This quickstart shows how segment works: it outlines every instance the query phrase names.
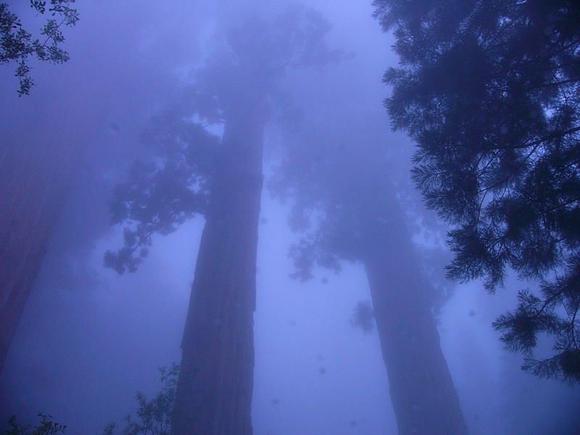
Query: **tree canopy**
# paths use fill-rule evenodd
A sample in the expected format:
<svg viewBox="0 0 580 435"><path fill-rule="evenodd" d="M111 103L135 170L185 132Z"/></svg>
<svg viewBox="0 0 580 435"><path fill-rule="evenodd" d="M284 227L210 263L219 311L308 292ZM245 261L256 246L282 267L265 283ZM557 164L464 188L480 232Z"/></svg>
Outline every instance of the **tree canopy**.
<svg viewBox="0 0 580 435"><path fill-rule="evenodd" d="M30 0L30 6L37 14L50 16L40 29L40 35L36 36L26 28L20 17L11 11L7 3L0 3L0 64L14 63L17 65L15 74L19 81L18 93L20 96L29 94L34 83L31 75L30 60L34 59L57 64L67 62L69 58L68 52L61 47L65 39L62 29L66 26L74 26L79 18L77 9L72 6L75 0Z"/></svg>
<svg viewBox="0 0 580 435"><path fill-rule="evenodd" d="M153 149L152 156L135 164L125 182L117 186L112 205L113 223L124 225L124 243L119 250L106 252L104 264L120 273L134 272L146 256L154 234L167 234L192 217L205 214L220 156L224 152L222 138L212 132L214 127L223 127L234 112L252 105L260 104L260 100L277 97L277 83L287 71L293 68L318 66L337 60L343 54L329 48L325 39L330 27L320 13L310 8L295 6L268 20L255 17L240 20L226 29L217 48L202 67L196 71L194 88L186 90L183 99L154 119L142 137Z"/></svg>
<svg viewBox="0 0 580 435"><path fill-rule="evenodd" d="M414 162L414 178L428 204L452 225L448 239L455 258L448 268L449 275L460 280L482 279L490 292L502 285L507 273L512 270L522 279L529 280L529 289L520 291L518 308L500 317L494 324L508 348L525 354L524 368L540 376L580 381L580 327L577 315L580 304L580 150L578 142L580 123L578 118L580 67L580 6L572 0L426 0L415 2L396 0L375 0L376 15L386 30L393 30L400 64L386 73L385 82L392 87L392 95L385 101L394 128L405 130L415 139L418 147ZM541 335L552 337L553 353L540 358L533 352Z"/></svg>

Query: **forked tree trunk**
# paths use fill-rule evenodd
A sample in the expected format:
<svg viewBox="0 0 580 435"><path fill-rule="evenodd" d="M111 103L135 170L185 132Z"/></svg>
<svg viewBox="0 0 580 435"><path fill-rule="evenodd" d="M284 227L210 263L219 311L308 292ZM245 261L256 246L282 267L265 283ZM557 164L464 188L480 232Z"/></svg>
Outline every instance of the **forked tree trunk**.
<svg viewBox="0 0 580 435"><path fill-rule="evenodd" d="M392 220L374 233L374 245L369 248L365 263L382 351L389 378L390 394L398 425L399 435L463 435L468 433L460 407L459 400L444 356L441 349L440 340L427 291L430 287L420 273L410 240L400 216L392 216L399 213L394 207L389 214Z"/></svg>
<svg viewBox="0 0 580 435"><path fill-rule="evenodd" d="M257 243L262 179L263 109L245 106L246 113L237 113L227 118L221 158L218 163L198 256L194 281L182 346L182 361L175 402L172 429L174 435L252 435L251 411L253 384L254 354L253 316L255 308Z"/></svg>

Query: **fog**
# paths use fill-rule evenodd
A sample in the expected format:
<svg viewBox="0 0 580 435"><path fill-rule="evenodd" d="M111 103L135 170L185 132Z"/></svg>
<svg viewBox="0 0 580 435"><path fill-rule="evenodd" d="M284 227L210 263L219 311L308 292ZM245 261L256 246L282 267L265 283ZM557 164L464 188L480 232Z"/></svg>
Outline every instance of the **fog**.
<svg viewBox="0 0 580 435"><path fill-rule="evenodd" d="M70 60L60 65L31 61L33 85L29 95L19 96L14 63L0 64L0 280L0 306L10 307L11 291L26 293L15 328L0 375L0 431L13 415L20 425L37 425L39 412L66 426L67 434L101 434L110 422L121 432L125 417L138 411L137 391L152 399L162 388L158 368L181 364L171 431L125 433L230 435L547 434L580 434L580 390L577 383L543 378L522 370L523 355L507 350L491 323L518 304L517 291L539 285L509 270L504 285L491 295L480 278L462 283L444 276L453 255L445 241L450 226L428 207L410 176L416 144L403 130L393 131L383 100L392 94L382 75L399 63L393 32L381 29L371 2L230 0L212 2L113 0L77 0L80 22L64 31ZM42 19L27 4L7 3L32 28ZM370 328L363 327L357 313L371 306ZM539 340L539 352L550 353L550 343Z"/></svg>

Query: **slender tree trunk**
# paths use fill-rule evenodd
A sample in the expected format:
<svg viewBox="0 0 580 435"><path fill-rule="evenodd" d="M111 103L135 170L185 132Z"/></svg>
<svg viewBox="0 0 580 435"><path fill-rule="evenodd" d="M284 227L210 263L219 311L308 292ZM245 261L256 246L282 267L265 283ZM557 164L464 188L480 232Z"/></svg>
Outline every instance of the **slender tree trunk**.
<svg viewBox="0 0 580 435"><path fill-rule="evenodd" d="M253 325L256 285L256 262L262 176L263 110L258 106L245 108L246 114L235 113L227 118L221 158L218 163L198 256L194 281L182 346L181 370L177 388L172 429L174 435L252 435L251 413L254 360Z"/></svg>
<svg viewBox="0 0 580 435"><path fill-rule="evenodd" d="M388 373L391 399L397 420L400 435L462 435L467 433L457 394L444 356L440 346L440 340L432 310L432 303L428 294L429 286L420 273L410 240L399 212L395 206L389 212L390 222L375 231L365 261L383 357Z"/></svg>

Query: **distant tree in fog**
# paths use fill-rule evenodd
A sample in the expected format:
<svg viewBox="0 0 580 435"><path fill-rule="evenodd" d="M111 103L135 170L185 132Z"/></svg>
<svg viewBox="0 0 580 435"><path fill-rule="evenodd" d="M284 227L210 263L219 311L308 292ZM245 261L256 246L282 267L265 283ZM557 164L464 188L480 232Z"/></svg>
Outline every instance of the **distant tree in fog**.
<svg viewBox="0 0 580 435"><path fill-rule="evenodd" d="M13 13L7 3L0 3L0 64L16 63L16 76L19 81L18 95L28 95L34 83L30 71L30 60L32 59L59 64L68 61L69 55L62 47L65 38L62 32L63 26L74 26L77 22L79 17L76 9L71 6L76 0L30 0L30 6L36 13L51 16L43 25L38 36L33 35L24 25L20 17Z"/></svg>
<svg viewBox="0 0 580 435"><path fill-rule="evenodd" d="M386 103L394 127L408 131L418 144L415 160L414 177L428 204L452 225L449 242L455 258L448 268L449 275L460 280L483 279L488 290L495 291L511 268L521 278L540 282L540 291L522 290L517 309L500 317L494 324L508 348L525 355L524 369L543 377L555 377L580 382L580 212L580 113L580 3L570 0L487 1L467 0L435 0L420 2L393 0L375 0L376 14L385 28L394 30L401 65L386 72L385 80L394 90ZM540 335L553 338L553 354L544 359L534 357L533 351Z"/></svg>
<svg viewBox="0 0 580 435"><path fill-rule="evenodd" d="M386 144L372 142L368 120L357 120L353 111L348 118L334 119L330 131L317 124L294 127L287 139L290 143L272 182L274 192L293 201L290 225L301 237L292 247L290 253L296 268L295 277L305 280L311 278L316 267L339 271L344 261L362 264L369 283L372 307L359 308L358 319L367 329L369 321L375 320L385 366L389 380L390 395L400 435L467 433L459 401L449 369L441 348L434 312L438 295L423 272L419 258L414 251L410 232L387 173Z"/></svg>

